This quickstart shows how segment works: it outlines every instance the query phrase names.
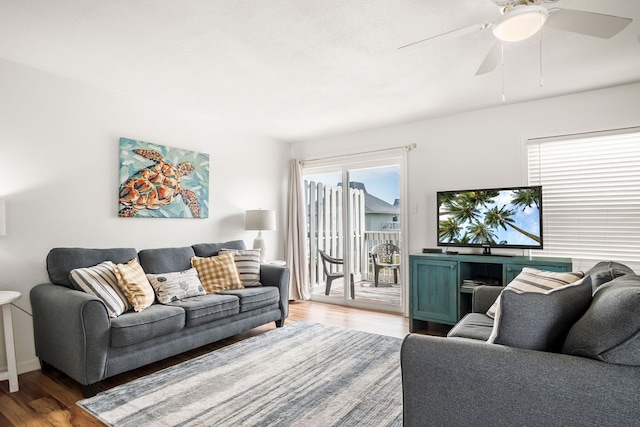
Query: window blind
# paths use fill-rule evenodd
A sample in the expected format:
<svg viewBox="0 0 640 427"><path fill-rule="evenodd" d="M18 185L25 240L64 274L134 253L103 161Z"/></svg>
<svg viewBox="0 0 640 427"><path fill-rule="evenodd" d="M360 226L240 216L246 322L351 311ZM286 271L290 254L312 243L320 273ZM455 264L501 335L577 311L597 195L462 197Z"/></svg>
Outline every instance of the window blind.
<svg viewBox="0 0 640 427"><path fill-rule="evenodd" d="M529 184L543 186L543 220L544 250L532 251L533 255L569 257L574 259L574 269L588 269L598 261L613 260L625 263L635 271L640 273L640 127L620 133L611 132L582 136L560 137L529 140L527 144Z"/></svg>

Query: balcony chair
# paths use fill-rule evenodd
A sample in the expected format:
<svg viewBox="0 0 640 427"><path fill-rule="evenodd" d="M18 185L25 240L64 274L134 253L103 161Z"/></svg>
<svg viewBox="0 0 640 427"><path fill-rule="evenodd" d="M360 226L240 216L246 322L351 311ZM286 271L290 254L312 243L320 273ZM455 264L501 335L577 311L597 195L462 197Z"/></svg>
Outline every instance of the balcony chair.
<svg viewBox="0 0 640 427"><path fill-rule="evenodd" d="M371 255L374 271L374 281L375 287L378 287L380 270L384 268L392 269L394 274L394 283L398 284L398 272L400 268L400 264L394 262L394 255L400 253L400 249L397 245L386 243L382 244L379 244L373 247L371 251Z"/></svg>
<svg viewBox="0 0 640 427"><path fill-rule="evenodd" d="M333 280L344 277L344 271L331 271L331 265L343 265L343 259L335 258L328 255L322 250L318 250L318 252L322 258L323 268L326 279L325 278L326 283L325 296L330 294L331 285ZM355 295L354 278L353 274L350 274L350 280L351 298L355 300Z"/></svg>

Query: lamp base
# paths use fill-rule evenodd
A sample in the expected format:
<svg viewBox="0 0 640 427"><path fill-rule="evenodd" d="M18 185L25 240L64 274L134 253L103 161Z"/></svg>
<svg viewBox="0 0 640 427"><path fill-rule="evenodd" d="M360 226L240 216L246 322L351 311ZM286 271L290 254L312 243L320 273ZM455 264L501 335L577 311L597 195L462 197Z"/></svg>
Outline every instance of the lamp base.
<svg viewBox="0 0 640 427"><path fill-rule="evenodd" d="M257 236L254 240L253 245L253 249L259 249L260 251L260 262L264 264L266 257L266 250L263 237L262 235L262 231L259 231Z"/></svg>

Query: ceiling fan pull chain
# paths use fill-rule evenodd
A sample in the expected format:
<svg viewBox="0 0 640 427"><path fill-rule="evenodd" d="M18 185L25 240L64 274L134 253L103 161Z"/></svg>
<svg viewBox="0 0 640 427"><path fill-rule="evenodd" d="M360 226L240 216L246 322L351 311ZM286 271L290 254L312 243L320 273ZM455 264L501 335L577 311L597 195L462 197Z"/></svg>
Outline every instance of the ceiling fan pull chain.
<svg viewBox="0 0 640 427"><path fill-rule="evenodd" d="M540 15L540 22L541 28L539 32L539 52L540 56L539 60L540 64L540 80L539 84L542 88L544 84L543 81L543 47L542 32L543 18L541 13Z"/></svg>
<svg viewBox="0 0 640 427"><path fill-rule="evenodd" d="M503 105L506 101L505 90L505 77L504 56L504 44L501 40L501 60L502 80L502 101Z"/></svg>

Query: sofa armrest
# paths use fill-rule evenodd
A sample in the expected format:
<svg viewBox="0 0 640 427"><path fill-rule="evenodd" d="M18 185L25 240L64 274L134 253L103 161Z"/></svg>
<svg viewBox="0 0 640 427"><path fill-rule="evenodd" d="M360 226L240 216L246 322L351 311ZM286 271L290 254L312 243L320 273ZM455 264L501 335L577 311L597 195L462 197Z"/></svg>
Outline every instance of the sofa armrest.
<svg viewBox="0 0 640 427"><path fill-rule="evenodd" d="M501 286L489 286L481 285L474 288L472 296L472 312L477 313L486 313L493 303L494 303L498 296L504 288Z"/></svg>
<svg viewBox="0 0 640 427"><path fill-rule="evenodd" d="M640 407L637 403L637 393L640 382L640 368L636 367L611 364L575 356L514 348L458 338L446 338L411 334L405 338L401 350L404 426L446 425L451 426L490 425L628 425L636 423L640 418Z"/></svg>
<svg viewBox="0 0 640 427"><path fill-rule="evenodd" d="M289 268L273 264L262 264L260 270L260 281L263 286L275 286L279 288L280 298L280 308L282 312L282 321L288 316L289 308L289 295L290 273Z"/></svg>
<svg viewBox="0 0 640 427"><path fill-rule="evenodd" d="M103 302L95 296L79 291L48 283L35 286L29 293L33 312L33 321L36 355L43 361L55 367L83 385L95 384L104 378L110 339L110 321L107 310Z"/></svg>

